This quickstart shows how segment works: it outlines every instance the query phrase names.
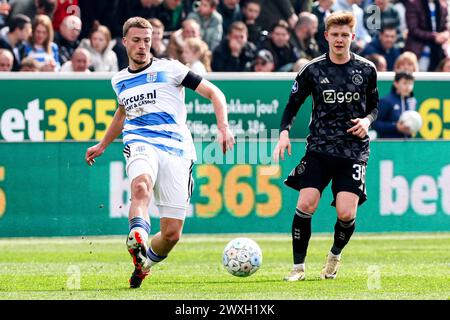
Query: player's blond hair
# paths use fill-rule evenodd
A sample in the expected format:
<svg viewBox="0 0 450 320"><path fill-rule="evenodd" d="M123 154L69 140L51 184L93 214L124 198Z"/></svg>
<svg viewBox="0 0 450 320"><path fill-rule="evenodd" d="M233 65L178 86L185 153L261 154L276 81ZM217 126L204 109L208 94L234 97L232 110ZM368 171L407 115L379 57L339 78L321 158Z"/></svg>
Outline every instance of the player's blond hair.
<svg viewBox="0 0 450 320"><path fill-rule="evenodd" d="M326 22L326 31L327 31L333 26L342 26L347 25L351 28L352 32L354 32L356 23L356 19L354 15L350 12L344 11L336 11L331 14L331 15L327 17Z"/></svg>
<svg viewBox="0 0 450 320"><path fill-rule="evenodd" d="M151 33L153 30L153 28L151 24L148 20L141 17L131 17L124 23L123 28L123 37L127 37L126 36L130 28L133 28L150 29Z"/></svg>

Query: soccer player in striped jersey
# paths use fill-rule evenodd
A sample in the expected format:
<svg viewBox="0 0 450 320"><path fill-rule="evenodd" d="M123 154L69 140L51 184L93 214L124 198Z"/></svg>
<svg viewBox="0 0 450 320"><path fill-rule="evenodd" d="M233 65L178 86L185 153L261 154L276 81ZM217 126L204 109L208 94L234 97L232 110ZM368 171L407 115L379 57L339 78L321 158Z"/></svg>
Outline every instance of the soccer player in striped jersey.
<svg viewBox="0 0 450 320"><path fill-rule="evenodd" d="M221 90L207 80L194 73L187 67L178 61L153 58L150 53L152 32L152 26L147 20L139 17L134 17L127 20L123 27L123 43L126 48L129 59L129 66L113 76L111 83L120 104L103 139L96 145L88 148L85 159L89 166L95 162L95 158L101 155L110 143L122 133L127 174L131 182L131 204L129 214L129 233L126 244L133 259L135 269L130 279L130 288L137 288L141 286L142 281L149 273L152 266L165 259L179 240L193 188L192 169L196 154L191 134L186 125L187 110L184 101L184 86L195 91L212 102L216 116L218 128L218 140L224 153L232 148L235 142L228 125L226 99ZM160 231L148 242L150 231L150 223L148 208L151 195L153 195L160 214Z"/></svg>
<svg viewBox="0 0 450 320"><path fill-rule="evenodd" d="M325 36L329 44L329 52L311 61L302 68L295 79L290 96L282 117L279 140L274 152L274 159L278 162L279 156L283 159L286 149L291 156L291 148L289 133L299 109L309 95L312 96L313 105L305 155L283 183L300 192L292 226L292 238L294 266L292 271L284 280L292 281L305 280L305 260L311 232L311 220L325 187L332 181L332 190L334 198L332 205L336 207L337 215L333 245L327 256L326 262L321 274L322 279L334 279L337 273L342 250L348 242L355 229L356 208L366 200L365 173L369 155L369 145L368 128L376 119L378 112L378 97L376 68L373 63L351 52L350 45L355 36L354 28L356 23L355 17L350 12L336 12L327 17Z"/></svg>

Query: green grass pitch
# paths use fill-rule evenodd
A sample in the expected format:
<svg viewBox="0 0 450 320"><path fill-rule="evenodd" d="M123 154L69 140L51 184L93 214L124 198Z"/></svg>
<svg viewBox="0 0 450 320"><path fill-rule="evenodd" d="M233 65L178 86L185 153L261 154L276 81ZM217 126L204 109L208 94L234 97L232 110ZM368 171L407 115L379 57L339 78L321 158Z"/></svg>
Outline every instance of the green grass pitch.
<svg viewBox="0 0 450 320"><path fill-rule="evenodd" d="M172 300L199 299L257 299L261 300L338 299L450 299L450 233L411 233L407 234L356 234L343 253L341 267L336 280L320 280L319 275L332 241L332 234L312 235L307 260L307 281L289 283L282 281L283 276L290 271L291 263L290 237L286 235L249 234L245 235L185 235L168 259L155 267L140 289L134 290L128 289L128 279L133 268L130 257L125 247L125 237L32 238L0 239L0 299L168 299ZM263 265L252 277L242 278L232 277L221 264L222 251L227 242L236 236L247 236L257 241L263 252Z"/></svg>

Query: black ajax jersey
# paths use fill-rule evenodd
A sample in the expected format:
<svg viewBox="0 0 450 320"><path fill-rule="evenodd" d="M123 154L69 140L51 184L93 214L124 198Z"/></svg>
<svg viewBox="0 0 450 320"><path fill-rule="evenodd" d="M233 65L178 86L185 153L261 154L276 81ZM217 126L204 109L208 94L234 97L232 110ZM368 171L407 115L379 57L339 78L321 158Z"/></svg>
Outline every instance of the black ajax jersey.
<svg viewBox="0 0 450 320"><path fill-rule="evenodd" d="M336 64L332 62L327 53L312 60L301 69L294 82L289 99L282 117L281 130L290 130L299 109L307 97L311 94L313 104L310 124L309 125L310 133L307 138L307 151L315 151L341 157L367 162L369 155L369 139L367 135L362 139L345 131L354 126L351 119L368 117L372 123L377 118L378 108L377 72L373 63L353 53L349 61L344 64Z"/></svg>

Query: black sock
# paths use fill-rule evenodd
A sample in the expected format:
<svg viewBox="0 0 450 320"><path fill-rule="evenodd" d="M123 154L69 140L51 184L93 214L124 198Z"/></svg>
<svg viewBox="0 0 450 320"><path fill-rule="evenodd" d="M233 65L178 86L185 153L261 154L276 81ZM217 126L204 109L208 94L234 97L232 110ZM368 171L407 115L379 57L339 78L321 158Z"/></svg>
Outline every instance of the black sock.
<svg viewBox="0 0 450 320"><path fill-rule="evenodd" d="M294 264L299 264L304 263L307 251L309 240L311 236L311 220L312 215L301 212L297 207L296 212L294 216L292 227L292 238L293 252Z"/></svg>
<svg viewBox="0 0 450 320"><path fill-rule="evenodd" d="M337 221L335 225L334 242L331 251L334 255L339 255L343 249L349 241L355 229L355 219L353 219L349 221L344 221L337 219Z"/></svg>

